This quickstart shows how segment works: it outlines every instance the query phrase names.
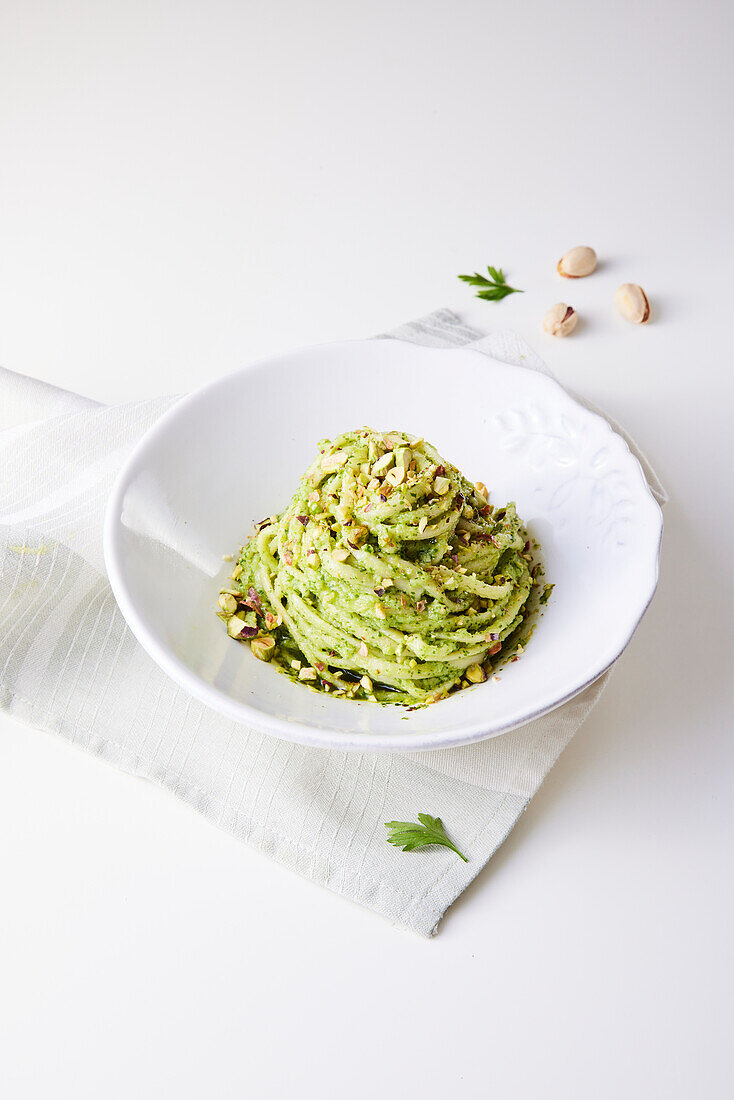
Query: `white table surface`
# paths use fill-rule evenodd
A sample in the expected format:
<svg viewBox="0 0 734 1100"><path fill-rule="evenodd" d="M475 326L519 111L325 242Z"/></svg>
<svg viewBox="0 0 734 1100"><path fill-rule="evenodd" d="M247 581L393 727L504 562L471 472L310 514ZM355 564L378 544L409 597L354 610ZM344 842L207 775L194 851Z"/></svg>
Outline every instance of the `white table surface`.
<svg viewBox="0 0 734 1100"><path fill-rule="evenodd" d="M372 334L446 304L480 326L516 328L542 353L561 380L609 409L645 446L670 491L660 591L593 717L571 745L499 854L451 911L434 941L421 940L285 871L209 825L167 794L5 717L0 722L0 1092L10 1100L30 1098L368 1098L729 1098L732 1094L733 749L731 676L732 412L732 7L722 0L525 3L312 0L68 3L6 1L0 10L0 362L109 402L188 389L258 357L308 343ZM491 262L527 291L500 304L475 302L455 275ZM654 323L639 329L614 316L611 295L621 281L640 281L652 299ZM594 278L569 284L553 272L560 253L580 242L595 246L603 262ZM560 299L576 305L583 320L572 339L554 341L539 328L544 309Z"/></svg>

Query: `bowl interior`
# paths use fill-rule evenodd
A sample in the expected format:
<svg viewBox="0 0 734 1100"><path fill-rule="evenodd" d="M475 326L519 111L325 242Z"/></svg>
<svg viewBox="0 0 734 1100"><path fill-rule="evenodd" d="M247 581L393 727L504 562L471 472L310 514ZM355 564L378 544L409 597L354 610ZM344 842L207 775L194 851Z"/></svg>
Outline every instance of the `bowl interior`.
<svg viewBox="0 0 734 1100"><path fill-rule="evenodd" d="M604 420L579 406L552 380L536 372L499 363L475 351L425 349L390 339L315 347L249 367L182 400L147 434L119 477L108 506L104 551L115 596L135 634L154 659L189 691L229 716L264 731L299 741L342 748L384 749L427 748L463 743L502 732L550 710L597 678L624 648L654 591L662 520L637 461ZM215 612L218 591L233 567L222 556L235 553L256 522L287 504L320 439L366 424L384 430L398 428L426 438L471 479L485 482L496 505L512 499L542 548L546 579L556 586L523 657L503 669L498 680L462 692L434 706L419 711L339 700L303 689L229 639Z"/></svg>

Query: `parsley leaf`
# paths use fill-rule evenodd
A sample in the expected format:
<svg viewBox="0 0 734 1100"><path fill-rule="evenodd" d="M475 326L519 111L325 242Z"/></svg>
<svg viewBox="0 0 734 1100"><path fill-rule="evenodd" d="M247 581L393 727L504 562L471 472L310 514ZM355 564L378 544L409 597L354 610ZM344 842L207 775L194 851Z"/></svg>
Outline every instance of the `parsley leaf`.
<svg viewBox="0 0 734 1100"><path fill-rule="evenodd" d="M513 293L521 293L524 291L508 286L502 269L488 265L489 279L477 272L472 275L459 275L458 278L472 286L483 288L477 291L477 297L489 301L498 301Z"/></svg>
<svg viewBox="0 0 734 1100"><path fill-rule="evenodd" d="M468 862L467 858L459 850L448 838L441 819L432 817L427 814L417 814L420 824L409 822L392 821L384 824L391 832L387 838L388 842L400 848L404 851L410 851L436 845L447 847L457 854L464 862Z"/></svg>

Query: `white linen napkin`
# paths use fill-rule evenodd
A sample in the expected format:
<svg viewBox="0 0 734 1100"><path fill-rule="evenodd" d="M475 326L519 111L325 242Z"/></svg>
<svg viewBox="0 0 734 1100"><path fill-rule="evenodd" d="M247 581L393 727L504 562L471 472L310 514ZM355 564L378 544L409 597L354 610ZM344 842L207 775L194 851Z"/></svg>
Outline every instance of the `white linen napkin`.
<svg viewBox="0 0 734 1100"><path fill-rule="evenodd" d="M58 734L128 772L151 779L196 807L206 818L307 877L425 936L434 933L444 912L497 850L559 755L600 697L609 673L563 707L511 733L464 748L394 755L344 753L297 746L260 734L224 718L190 697L162 673L133 638L117 607L105 575L101 539L105 503L115 473L138 439L176 398L163 398L110 408L8 371L0 371L0 662L0 706L32 725ZM528 346L512 332L484 335L467 327L451 312L443 309L388 336L440 348L466 344L520 368L548 371ZM386 843L386 820L415 820L419 811L443 817L452 839L470 859L467 865L443 847L405 854ZM667 498L650 465L629 438L660 504Z"/></svg>

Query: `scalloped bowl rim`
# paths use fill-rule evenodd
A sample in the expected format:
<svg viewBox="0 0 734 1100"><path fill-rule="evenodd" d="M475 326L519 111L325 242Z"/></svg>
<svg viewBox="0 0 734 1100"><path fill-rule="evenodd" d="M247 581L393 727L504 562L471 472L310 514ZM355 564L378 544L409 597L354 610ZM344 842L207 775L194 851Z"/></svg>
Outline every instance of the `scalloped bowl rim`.
<svg viewBox="0 0 734 1100"><path fill-rule="evenodd" d="M181 398L142 436L117 475L107 503L103 536L104 556L110 584L124 619L145 651L169 677L197 699L233 721L288 741L317 747L361 751L415 751L461 746L497 736L540 718L577 696L608 671L630 642L655 593L658 581L663 527L662 512L651 491L641 465L625 441L601 415L583 406L550 375L494 360L470 347L435 349L398 340L382 339L324 343L258 360L213 381ZM492 723L486 715L457 727L451 723L450 699L429 708L434 712L445 707L446 726L427 733L408 730L385 734L348 730L335 732L297 719L281 719L230 695L203 679L151 628L129 584L125 571L122 516L125 496L136 473L145 467L148 449L163 440L178 420L203 400L237 381L314 353L331 354L337 349L347 357L353 349L379 345L398 345L402 353L479 358L483 370L493 365L533 375L539 388L547 387L556 397L592 420L623 446L649 511L654 537L650 538L645 595L629 615L622 641L602 655L592 673L569 683L567 690L549 697L543 704L500 722ZM301 473L295 470L293 485Z"/></svg>

